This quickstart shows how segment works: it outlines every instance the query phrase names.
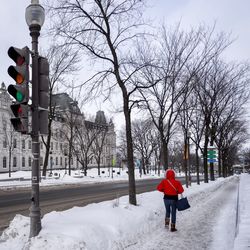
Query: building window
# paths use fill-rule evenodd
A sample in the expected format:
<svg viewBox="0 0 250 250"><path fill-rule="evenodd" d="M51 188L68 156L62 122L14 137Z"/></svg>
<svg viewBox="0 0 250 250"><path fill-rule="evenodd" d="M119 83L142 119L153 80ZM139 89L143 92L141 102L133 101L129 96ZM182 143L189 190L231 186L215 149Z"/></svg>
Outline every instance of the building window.
<svg viewBox="0 0 250 250"><path fill-rule="evenodd" d="M32 144L30 139L28 143L28 148L31 149L31 146Z"/></svg>
<svg viewBox="0 0 250 250"><path fill-rule="evenodd" d="M60 164L62 167L62 157L60 157Z"/></svg>
<svg viewBox="0 0 250 250"><path fill-rule="evenodd" d="M23 138L22 143L22 149L25 149L25 140Z"/></svg>
<svg viewBox="0 0 250 250"><path fill-rule="evenodd" d="M5 156L3 158L3 168L7 168L7 160Z"/></svg>
<svg viewBox="0 0 250 250"><path fill-rule="evenodd" d="M24 169L25 165L25 157L22 157L22 166Z"/></svg>
<svg viewBox="0 0 250 250"><path fill-rule="evenodd" d="M51 149L53 152L53 142L51 142Z"/></svg>
<svg viewBox="0 0 250 250"><path fill-rule="evenodd" d="M3 141L3 148L7 148L7 143L6 136Z"/></svg>
<svg viewBox="0 0 250 250"><path fill-rule="evenodd" d="M58 165L58 157L56 157L56 165Z"/></svg>
<svg viewBox="0 0 250 250"><path fill-rule="evenodd" d="M13 141L13 148L17 148L17 140L15 138Z"/></svg>
<svg viewBox="0 0 250 250"><path fill-rule="evenodd" d="M3 126L3 130L6 131L7 129L7 121L4 119L2 122Z"/></svg>
<svg viewBox="0 0 250 250"><path fill-rule="evenodd" d="M43 157L40 157L40 166L44 165L43 164Z"/></svg>
<svg viewBox="0 0 250 250"><path fill-rule="evenodd" d="M28 164L30 168L32 165L32 161L30 156L28 159Z"/></svg>
<svg viewBox="0 0 250 250"><path fill-rule="evenodd" d="M56 142L56 150L58 150L58 142Z"/></svg>
<svg viewBox="0 0 250 250"><path fill-rule="evenodd" d="M17 164L17 158L15 157L13 157L13 168L16 168Z"/></svg>

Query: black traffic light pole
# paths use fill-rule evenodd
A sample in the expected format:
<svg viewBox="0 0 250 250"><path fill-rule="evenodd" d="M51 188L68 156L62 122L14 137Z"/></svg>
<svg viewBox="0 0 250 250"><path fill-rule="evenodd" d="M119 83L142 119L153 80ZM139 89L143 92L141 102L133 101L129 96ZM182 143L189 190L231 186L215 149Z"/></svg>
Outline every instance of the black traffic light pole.
<svg viewBox="0 0 250 250"><path fill-rule="evenodd" d="M39 181L40 153L39 130L39 98L38 87L39 89L38 82L38 38L40 34L40 29L41 29L40 25L35 24L29 25L30 33L32 40L32 107L32 130L31 134L32 142L32 152L33 156L32 171L32 187L31 196L30 219L30 238L38 235L41 229L41 214L39 204Z"/></svg>
<svg viewBox="0 0 250 250"><path fill-rule="evenodd" d="M38 38L40 34L40 29L44 22L45 16L44 8L39 4L39 0L31 0L31 4L26 8L25 17L30 31L30 35L32 38L32 103L31 107L32 113L32 129L31 133L32 143L32 152L33 156L32 169L32 178L30 216L30 238L38 235L41 229L41 214L39 204L39 196L40 160L39 123L40 125L39 110L39 65L38 42Z"/></svg>

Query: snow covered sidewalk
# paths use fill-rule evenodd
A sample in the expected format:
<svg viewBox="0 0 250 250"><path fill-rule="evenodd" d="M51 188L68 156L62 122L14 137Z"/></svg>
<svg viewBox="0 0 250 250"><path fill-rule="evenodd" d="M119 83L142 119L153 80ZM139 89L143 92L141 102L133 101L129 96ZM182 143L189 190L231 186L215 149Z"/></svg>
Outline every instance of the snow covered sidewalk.
<svg viewBox="0 0 250 250"><path fill-rule="evenodd" d="M250 179L250 175L241 175L242 180L239 190L240 195L239 198L240 202L239 231L234 245L236 223L238 184L239 177L235 176L227 178L221 178L213 182L203 183L200 185L193 184L191 188L187 189L185 193L188 197L191 205L191 209L177 213L177 232L172 233L164 228L164 216L165 212L161 193L157 191L141 194L137 196L138 206L132 206L128 204L128 196L120 197L115 200L93 204L83 207L77 207L61 212L52 212L45 215L42 220L42 229L39 235L31 240L28 239L29 231L29 218L19 215L16 216L8 228L4 232L0 238L0 250L20 249L35 250L43 249L44 250L81 250L107 250L130 249L142 250L193 249L230 250L234 249L241 250L248 249L249 235L246 233L249 228L249 195L246 197L241 193L249 194Z"/></svg>
<svg viewBox="0 0 250 250"><path fill-rule="evenodd" d="M163 227L163 217L161 218L161 222L158 229L156 229L151 237L145 237L132 247L127 249L154 250L152 249L163 250L172 249L185 250L190 249L194 250L209 249L228 249L226 250L233 249L236 218L236 199L238 178L229 178L226 180L216 184L207 189L205 188L202 190L194 193L187 191L193 194L188 195L191 206L191 209L177 213L177 223L176 223L178 231L173 233ZM218 235L212 230L217 223L222 212L226 214L227 220L223 226L225 227L222 232L218 232L221 228L217 228L217 233L223 233L228 230L224 235Z"/></svg>

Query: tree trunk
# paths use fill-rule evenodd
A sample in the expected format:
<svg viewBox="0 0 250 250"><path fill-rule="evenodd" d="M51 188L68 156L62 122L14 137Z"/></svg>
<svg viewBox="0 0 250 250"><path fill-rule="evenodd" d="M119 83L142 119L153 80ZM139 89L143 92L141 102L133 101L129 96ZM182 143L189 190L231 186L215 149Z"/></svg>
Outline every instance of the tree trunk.
<svg viewBox="0 0 250 250"><path fill-rule="evenodd" d="M134 165L133 148L131 124L131 114L129 108L129 104L128 97L124 95L124 112L126 125L126 129L127 149L127 161L128 167L129 187L129 203L133 205L137 205L136 196L135 176L134 175Z"/></svg>
<svg viewBox="0 0 250 250"><path fill-rule="evenodd" d="M145 161L143 155L141 155L142 157L141 165L143 172L144 175L146 175Z"/></svg>
<svg viewBox="0 0 250 250"><path fill-rule="evenodd" d="M68 171L70 172L68 172L71 177L71 168L72 154L72 136L70 137L69 146L69 150L68 165ZM72 132L71 133L72 135Z"/></svg>
<svg viewBox="0 0 250 250"><path fill-rule="evenodd" d="M195 151L196 166L197 181L198 186L200 184L199 171L199 158L198 151L199 149L197 145Z"/></svg>
<svg viewBox="0 0 250 250"><path fill-rule="evenodd" d="M205 136L204 149L203 155L204 163L204 182L207 183L208 183L208 170L207 155L207 150L209 141L209 137L207 129L209 128L206 128Z"/></svg>
<svg viewBox="0 0 250 250"><path fill-rule="evenodd" d="M98 169L98 176L100 176L100 157L97 161Z"/></svg>
<svg viewBox="0 0 250 250"><path fill-rule="evenodd" d="M11 152L11 148L9 148L9 177L11 177L11 157L12 153Z"/></svg>
<svg viewBox="0 0 250 250"><path fill-rule="evenodd" d="M51 121L50 119L49 123L48 127L49 125L47 140L45 147L46 147L45 157L43 167L42 176L46 176L47 166L48 168L48 162L50 150L51 134Z"/></svg>
<svg viewBox="0 0 250 250"><path fill-rule="evenodd" d="M221 158L221 154L220 147L218 147L218 173L219 177L222 177L222 173Z"/></svg>
<svg viewBox="0 0 250 250"><path fill-rule="evenodd" d="M161 141L162 145L161 154L162 154L161 157L161 161L163 162L161 162L164 168L164 170L167 170L168 168L168 151L167 144L164 138L162 138Z"/></svg>
<svg viewBox="0 0 250 250"><path fill-rule="evenodd" d="M184 165L185 177L185 181L187 189L189 187L188 172L188 147L187 136L184 136L184 148L183 161Z"/></svg>

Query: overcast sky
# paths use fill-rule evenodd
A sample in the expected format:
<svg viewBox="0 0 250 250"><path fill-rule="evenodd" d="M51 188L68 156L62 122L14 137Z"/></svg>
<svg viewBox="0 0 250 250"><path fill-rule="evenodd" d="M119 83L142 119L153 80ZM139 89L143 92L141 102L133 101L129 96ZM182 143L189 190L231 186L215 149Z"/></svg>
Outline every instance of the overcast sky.
<svg viewBox="0 0 250 250"><path fill-rule="evenodd" d="M169 25L175 24L181 20L182 28L187 28L191 26L197 26L202 23L212 25L216 20L217 24L217 30L220 31L232 32L232 38L237 38L236 40L227 51L227 57L231 60L249 60L250 54L250 33L249 29L250 21L250 16L249 12L250 8L250 0L148 0L149 3L152 7L147 11L147 15L149 15L160 23L164 21ZM1 58L0 69L0 82L4 81L6 85L13 83L12 79L8 76L7 69L12 62L7 55L7 51L10 46L22 47L27 46L31 47L31 39L29 35L29 31L25 19L25 8L30 4L30 0L1 0L0 17L0 29L1 33L0 46L0 54ZM43 46L46 42L44 39L40 40L39 46ZM40 1L41 5L44 1Z"/></svg>

